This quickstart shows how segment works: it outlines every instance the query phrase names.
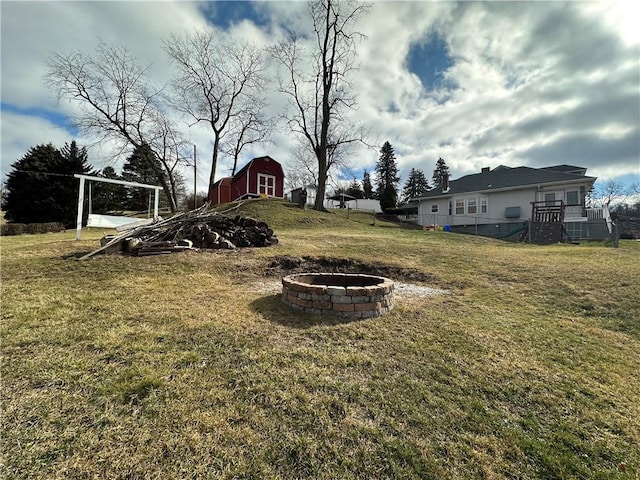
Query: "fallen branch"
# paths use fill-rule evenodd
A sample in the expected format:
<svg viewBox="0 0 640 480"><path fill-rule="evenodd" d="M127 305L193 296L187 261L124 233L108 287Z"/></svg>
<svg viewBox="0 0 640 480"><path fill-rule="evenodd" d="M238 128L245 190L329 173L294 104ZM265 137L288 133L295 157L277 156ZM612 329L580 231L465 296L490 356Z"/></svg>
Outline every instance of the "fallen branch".
<svg viewBox="0 0 640 480"><path fill-rule="evenodd" d="M216 212L207 211L207 204L195 210L178 214L168 219L131 229L116 236L103 238L101 247L79 258L79 260L85 260L97 254L113 250L139 256L164 254L196 248L215 249L231 249L247 247L264 247L278 243L277 237L269 226L265 223L249 217L231 216Z"/></svg>

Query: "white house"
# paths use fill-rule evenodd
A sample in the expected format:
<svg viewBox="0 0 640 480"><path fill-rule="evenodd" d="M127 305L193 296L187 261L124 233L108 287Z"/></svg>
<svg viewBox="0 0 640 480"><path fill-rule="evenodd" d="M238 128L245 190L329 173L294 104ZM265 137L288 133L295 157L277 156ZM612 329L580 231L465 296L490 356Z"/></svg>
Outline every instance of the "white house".
<svg viewBox="0 0 640 480"><path fill-rule="evenodd" d="M444 187L438 187L411 201L418 202L418 222L422 225L447 225L450 230L484 235L508 237L510 232L514 232L526 222L532 220L533 207L562 205L565 229L572 239L586 239L607 238L611 230L610 218L606 209L586 209L585 196L592 188L597 178L586 176L586 168L567 165L559 165L543 168L499 166L493 170L485 168L479 173L444 182Z"/></svg>
<svg viewBox="0 0 640 480"><path fill-rule="evenodd" d="M344 207L354 210L374 211L378 213L382 212L380 205L379 200L369 199L344 200ZM307 186L297 188L290 191L288 197L291 202L298 203L300 195L303 189L306 191L307 195L306 203L307 207L311 207L315 204L316 194L316 188L311 185L305 185ZM324 199L323 206L328 209L335 208L340 208L340 200Z"/></svg>

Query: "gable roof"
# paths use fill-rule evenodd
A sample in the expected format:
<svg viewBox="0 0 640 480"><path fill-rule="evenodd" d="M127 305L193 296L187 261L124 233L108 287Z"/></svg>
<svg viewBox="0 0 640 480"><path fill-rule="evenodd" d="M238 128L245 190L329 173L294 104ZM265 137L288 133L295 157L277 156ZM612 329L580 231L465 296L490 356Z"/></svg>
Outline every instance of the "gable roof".
<svg viewBox="0 0 640 480"><path fill-rule="evenodd" d="M505 189L559 183L595 183L596 177L588 177L582 173L567 173L566 169L575 172L586 172L586 168L563 165L553 167L542 168L520 167L510 168L512 167L501 166L491 171L468 175L449 182L449 190L444 193L441 186L431 190L417 199L428 198L475 192L484 192Z"/></svg>
<svg viewBox="0 0 640 480"><path fill-rule="evenodd" d="M560 165L547 167L543 167L543 169L550 170L567 173L572 173L580 175L585 175L587 168L575 166L564 164Z"/></svg>
<svg viewBox="0 0 640 480"><path fill-rule="evenodd" d="M283 176L284 176L284 172L280 163L275 160L269 156L265 156L261 157L256 157L251 160L235 174L233 178L238 178L248 170L255 161L260 160L266 160L270 161L279 166Z"/></svg>

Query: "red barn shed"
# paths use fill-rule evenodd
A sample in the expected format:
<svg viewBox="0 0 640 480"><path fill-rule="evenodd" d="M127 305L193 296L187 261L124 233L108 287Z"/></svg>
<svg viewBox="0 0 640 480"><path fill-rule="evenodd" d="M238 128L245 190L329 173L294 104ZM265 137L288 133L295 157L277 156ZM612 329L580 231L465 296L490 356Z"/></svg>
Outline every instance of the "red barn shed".
<svg viewBox="0 0 640 480"><path fill-rule="evenodd" d="M213 184L210 190L209 195L209 200L212 205L216 205L231 202L231 189L232 177L224 177Z"/></svg>
<svg viewBox="0 0 640 480"><path fill-rule="evenodd" d="M264 195L277 198L284 198L284 174L281 164L268 156L253 158L251 161L236 173L231 182L231 201Z"/></svg>

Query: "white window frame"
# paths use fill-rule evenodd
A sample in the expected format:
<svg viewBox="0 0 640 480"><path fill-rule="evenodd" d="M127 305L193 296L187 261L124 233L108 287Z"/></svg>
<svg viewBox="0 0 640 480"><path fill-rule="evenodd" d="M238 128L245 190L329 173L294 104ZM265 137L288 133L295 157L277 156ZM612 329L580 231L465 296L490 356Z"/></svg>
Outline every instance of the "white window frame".
<svg viewBox="0 0 640 480"><path fill-rule="evenodd" d="M480 200L480 213L483 214L487 214L488 212L488 198L486 197L481 197Z"/></svg>
<svg viewBox="0 0 640 480"><path fill-rule="evenodd" d="M466 200L466 210L468 215L476 215L478 212L478 202L476 197L468 197ZM473 212L472 210L473 207Z"/></svg>
<svg viewBox="0 0 640 480"><path fill-rule="evenodd" d="M578 189L574 189L570 190L567 190L565 196L566 194L566 203L567 205L576 206L580 205L580 190ZM575 194L576 200L576 202L569 202L569 195L571 194Z"/></svg>
<svg viewBox="0 0 640 480"><path fill-rule="evenodd" d="M431 213L439 213L439 204L431 204Z"/></svg>
<svg viewBox="0 0 640 480"><path fill-rule="evenodd" d="M456 199L455 202L455 215L464 215L465 213L465 200L463 199Z"/></svg>
<svg viewBox="0 0 640 480"><path fill-rule="evenodd" d="M262 186L264 189L264 194L271 197L275 197L276 185L276 176L262 173L257 173L257 193L262 195L261 188ZM273 185L271 186L268 185L268 180L273 179Z"/></svg>

